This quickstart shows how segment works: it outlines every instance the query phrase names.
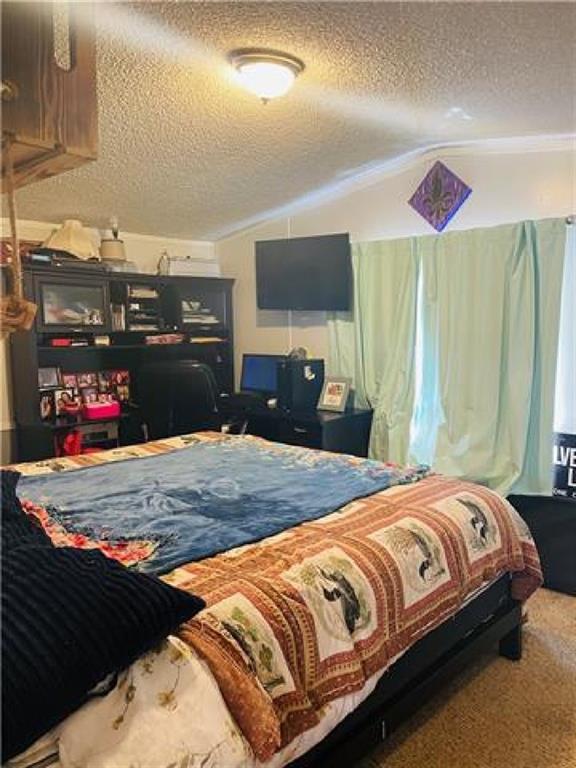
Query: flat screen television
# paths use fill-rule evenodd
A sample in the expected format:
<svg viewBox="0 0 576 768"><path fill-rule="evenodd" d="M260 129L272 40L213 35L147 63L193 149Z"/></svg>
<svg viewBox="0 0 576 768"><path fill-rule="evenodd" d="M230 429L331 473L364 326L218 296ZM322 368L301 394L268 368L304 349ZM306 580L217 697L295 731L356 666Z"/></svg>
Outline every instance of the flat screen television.
<svg viewBox="0 0 576 768"><path fill-rule="evenodd" d="M255 258L256 262L257 303L259 309L282 310L349 310L351 305L352 279L349 234L332 234L318 237L304 237L256 242Z"/></svg>

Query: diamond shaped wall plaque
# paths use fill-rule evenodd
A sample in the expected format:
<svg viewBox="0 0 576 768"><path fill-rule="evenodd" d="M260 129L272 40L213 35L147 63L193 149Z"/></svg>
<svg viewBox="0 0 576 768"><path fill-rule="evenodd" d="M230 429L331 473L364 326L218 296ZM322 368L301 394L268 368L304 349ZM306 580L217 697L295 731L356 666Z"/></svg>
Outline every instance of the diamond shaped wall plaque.
<svg viewBox="0 0 576 768"><path fill-rule="evenodd" d="M426 175L410 199L409 204L439 232L443 230L465 201L472 191L465 183L441 162L437 161Z"/></svg>

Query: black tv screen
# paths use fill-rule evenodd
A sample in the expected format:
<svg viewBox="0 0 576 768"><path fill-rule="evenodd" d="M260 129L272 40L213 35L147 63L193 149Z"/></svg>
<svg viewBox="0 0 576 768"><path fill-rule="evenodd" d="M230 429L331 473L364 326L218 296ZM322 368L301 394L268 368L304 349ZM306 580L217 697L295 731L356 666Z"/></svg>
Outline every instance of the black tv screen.
<svg viewBox="0 0 576 768"><path fill-rule="evenodd" d="M256 242L256 275L258 308L276 310L349 310L351 302L352 279L349 234L332 234L318 237L304 237Z"/></svg>

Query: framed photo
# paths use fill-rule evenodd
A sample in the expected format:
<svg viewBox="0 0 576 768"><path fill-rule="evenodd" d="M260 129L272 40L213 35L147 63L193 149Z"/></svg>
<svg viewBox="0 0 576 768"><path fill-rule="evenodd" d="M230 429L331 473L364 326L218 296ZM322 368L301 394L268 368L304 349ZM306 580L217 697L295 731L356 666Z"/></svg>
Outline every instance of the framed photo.
<svg viewBox="0 0 576 768"><path fill-rule="evenodd" d="M107 392L110 388L110 371L98 371L98 389L102 392Z"/></svg>
<svg viewBox="0 0 576 768"><path fill-rule="evenodd" d="M62 387L69 389L76 389L77 385L77 377L75 373L61 373L61 383Z"/></svg>
<svg viewBox="0 0 576 768"><path fill-rule="evenodd" d="M80 391L81 400L85 404L94 403L98 402L98 389L95 387L83 387Z"/></svg>
<svg viewBox="0 0 576 768"><path fill-rule="evenodd" d="M128 370L117 370L109 372L111 379L112 384L119 386L128 386L130 382L130 374Z"/></svg>
<svg viewBox="0 0 576 768"><path fill-rule="evenodd" d="M107 403L116 402L117 398L116 394L111 392L99 392L98 397L98 403Z"/></svg>
<svg viewBox="0 0 576 768"><path fill-rule="evenodd" d="M60 416L77 412L80 406L79 399L74 389L59 389L54 392L56 415Z"/></svg>
<svg viewBox="0 0 576 768"><path fill-rule="evenodd" d="M56 417L55 402L55 394L53 390L47 390L40 393L40 415L42 420L47 421L52 420Z"/></svg>
<svg viewBox="0 0 576 768"><path fill-rule="evenodd" d="M317 406L318 410L325 410L339 412L344 412L346 407L352 381L348 378L326 378L323 387Z"/></svg>
<svg viewBox="0 0 576 768"><path fill-rule="evenodd" d="M96 372L82 372L76 374L77 384L78 388L89 387L96 387L98 384L98 378Z"/></svg>
<svg viewBox="0 0 576 768"><path fill-rule="evenodd" d="M129 385L117 385L116 390L117 398L121 403L129 401L130 397Z"/></svg>
<svg viewBox="0 0 576 768"><path fill-rule="evenodd" d="M102 370L98 372L98 385L100 393L107 393L112 390L113 386L112 376L113 376L114 371Z"/></svg>
<svg viewBox="0 0 576 768"><path fill-rule="evenodd" d="M40 310L44 326L87 326L104 327L106 322L106 295L104 285L61 283L51 283L43 281L40 286Z"/></svg>
<svg viewBox="0 0 576 768"><path fill-rule="evenodd" d="M40 389L47 388L56 388L60 386L60 380L59 369L56 367L45 367L38 369L38 385Z"/></svg>

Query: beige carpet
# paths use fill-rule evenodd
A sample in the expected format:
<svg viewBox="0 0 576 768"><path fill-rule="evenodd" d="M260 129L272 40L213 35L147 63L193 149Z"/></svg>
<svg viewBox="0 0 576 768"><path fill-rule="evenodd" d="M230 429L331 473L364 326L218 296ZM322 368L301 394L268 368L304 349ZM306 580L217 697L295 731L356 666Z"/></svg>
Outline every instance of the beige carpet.
<svg viewBox="0 0 576 768"><path fill-rule="evenodd" d="M527 602L528 620L524 634L524 656L521 662L511 662L493 655L482 659L396 732L355 768L521 768L576 768L576 598L541 589Z"/></svg>

